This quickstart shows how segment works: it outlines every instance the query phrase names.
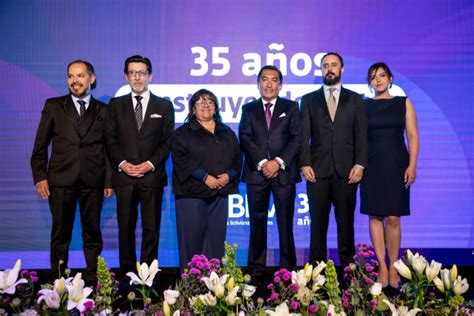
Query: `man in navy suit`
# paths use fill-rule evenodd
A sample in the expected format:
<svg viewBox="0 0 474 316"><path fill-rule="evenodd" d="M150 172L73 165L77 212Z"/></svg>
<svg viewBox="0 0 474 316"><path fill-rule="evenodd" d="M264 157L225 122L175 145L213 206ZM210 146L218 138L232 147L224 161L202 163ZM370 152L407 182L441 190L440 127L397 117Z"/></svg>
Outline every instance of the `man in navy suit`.
<svg viewBox="0 0 474 316"><path fill-rule="evenodd" d="M277 67L266 65L260 71L257 78L261 98L243 106L241 119L239 127L239 136L242 150L245 155L245 161L242 178L243 182L247 183L247 189L250 223L250 234L248 264L249 272L252 277L252 282L257 284L261 281L266 268L267 240L267 223L270 195L273 194L279 234L280 258L280 266L291 269L296 266L296 259L293 232L294 202L296 193L295 184L301 180L297 167L297 156L301 142L301 127L297 103L289 100L278 97L282 84L283 79L282 74Z"/></svg>
<svg viewBox="0 0 474 316"><path fill-rule="evenodd" d="M148 89L148 85L152 78L152 65L148 58L137 55L126 58L124 73L132 91L131 93L111 100L105 130L106 145L113 168L112 184L116 192L117 200L117 214L119 230L119 255L121 276L130 271L136 270L135 232L138 214L138 204L141 204L142 237L140 262L149 264L158 257L158 249L163 189L167 184L167 176L165 168L165 163L169 155L171 138L174 127L174 111L171 101L153 95Z"/></svg>
<svg viewBox="0 0 474 316"><path fill-rule="evenodd" d="M339 258L342 265L346 265L352 261L355 253L354 236L354 214L357 186L363 175L363 170L367 163L367 119L362 99L360 95L343 87L340 82L344 67L343 59L339 54L331 52L322 57L321 64L324 84L321 88L302 97L301 102L301 109L303 132L302 145L300 155L300 165L303 176L307 182L307 190L311 220L310 261L327 261L327 233L331 203L334 207L337 225Z"/></svg>
<svg viewBox="0 0 474 316"><path fill-rule="evenodd" d="M84 279L89 286L96 283L97 258L101 253L103 244L100 226L100 217L104 196L109 198L113 194L110 181L110 167L107 159L104 142L104 122L108 106L91 96L91 90L96 86L96 78L93 65L86 61L78 60L69 64L67 68L67 80L69 95L48 99L44 107L37 132L31 159L31 166L35 185L39 196L44 199L48 199L52 216L50 261L53 280L67 268L69 246L71 241L77 204L79 205L84 253L87 265L84 274ZM48 148L51 143L51 155L48 162ZM59 260L63 260L63 266L59 266Z"/></svg>

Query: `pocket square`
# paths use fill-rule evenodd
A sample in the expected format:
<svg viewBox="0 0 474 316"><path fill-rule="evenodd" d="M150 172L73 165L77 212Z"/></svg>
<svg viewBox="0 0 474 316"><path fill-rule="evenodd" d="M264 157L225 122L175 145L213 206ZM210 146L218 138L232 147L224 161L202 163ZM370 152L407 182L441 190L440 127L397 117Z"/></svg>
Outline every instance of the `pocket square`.
<svg viewBox="0 0 474 316"><path fill-rule="evenodd" d="M151 113L150 118L161 118L163 117L159 114L152 114Z"/></svg>
<svg viewBox="0 0 474 316"><path fill-rule="evenodd" d="M280 118L287 116L286 115L286 113L282 113L279 117Z"/></svg>

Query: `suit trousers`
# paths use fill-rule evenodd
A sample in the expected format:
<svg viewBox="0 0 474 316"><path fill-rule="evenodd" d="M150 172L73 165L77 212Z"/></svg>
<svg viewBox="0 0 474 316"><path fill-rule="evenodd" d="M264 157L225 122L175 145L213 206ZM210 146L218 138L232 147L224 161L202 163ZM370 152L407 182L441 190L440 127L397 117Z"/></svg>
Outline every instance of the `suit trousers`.
<svg viewBox="0 0 474 316"><path fill-rule="evenodd" d="M261 277L265 272L266 266L267 244L267 227L268 213L270 201L270 194L273 194L277 222L279 235L280 261L280 267L292 269L296 267L296 259L295 246L293 232L293 224L296 189L294 184L282 185L275 181L271 181L261 184L247 184L247 191L250 222L250 233L249 246L248 265L249 273L256 278Z"/></svg>
<svg viewBox="0 0 474 316"><path fill-rule="evenodd" d="M216 195L208 198L201 198L178 196L175 197L176 209L176 218L180 266L182 273L189 263L194 255L203 254L209 259L214 258L222 259L224 252L224 244L226 236L228 205L228 197Z"/></svg>
<svg viewBox="0 0 474 316"><path fill-rule="evenodd" d="M357 184L348 184L348 178L338 176L335 171L331 176L326 178L318 178L316 183L307 182L307 190L311 220L310 253L310 262L327 260L327 235L331 205L334 205L335 215L337 226L338 252L341 265L344 266L353 261L353 257L355 253L354 236L354 213L356 201Z"/></svg>
<svg viewBox="0 0 474 316"><path fill-rule="evenodd" d="M86 263L86 268L84 274L84 279L88 285L96 283L97 257L101 254L103 243L100 226L101 209L103 204L104 194L103 187L87 187L79 178L73 187L50 187L50 192L49 203L52 216L51 245L50 243L50 260L53 280L59 276L59 268L62 274L67 267L69 246L71 241L77 204L79 202L79 208L82 232L83 249ZM65 263L59 267L59 260L61 260Z"/></svg>
<svg viewBox="0 0 474 316"><path fill-rule="evenodd" d="M161 216L163 189L162 187L154 188L147 188L140 185L138 181L131 185L120 187L115 187L117 203L117 214L119 233L119 257L121 278L123 278L127 272L136 271L136 251L135 234L138 215L138 205L141 205L142 240L141 247L140 263L146 263L150 265L154 259L158 259L158 250Z"/></svg>

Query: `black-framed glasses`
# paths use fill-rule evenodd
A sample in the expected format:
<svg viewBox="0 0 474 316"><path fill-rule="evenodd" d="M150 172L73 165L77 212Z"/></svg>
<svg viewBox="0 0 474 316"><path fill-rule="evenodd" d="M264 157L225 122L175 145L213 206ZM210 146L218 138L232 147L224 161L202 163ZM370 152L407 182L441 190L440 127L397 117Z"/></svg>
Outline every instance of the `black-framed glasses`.
<svg viewBox="0 0 474 316"><path fill-rule="evenodd" d="M127 70L127 74L130 76L133 76L138 75L142 77L148 75L149 72L146 70L138 70L140 71L134 70L129 70L128 72Z"/></svg>

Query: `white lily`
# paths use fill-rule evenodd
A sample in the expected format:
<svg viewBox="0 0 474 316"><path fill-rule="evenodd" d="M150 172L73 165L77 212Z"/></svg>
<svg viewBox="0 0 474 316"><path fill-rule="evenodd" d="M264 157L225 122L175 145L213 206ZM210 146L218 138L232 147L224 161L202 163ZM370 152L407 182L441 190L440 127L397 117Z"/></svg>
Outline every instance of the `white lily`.
<svg viewBox="0 0 474 316"><path fill-rule="evenodd" d="M370 292L373 296L377 296L381 294L382 290L382 284L378 282L376 282L371 286L370 291Z"/></svg>
<svg viewBox="0 0 474 316"><path fill-rule="evenodd" d="M180 316L180 311L178 310L176 310L173 314L172 316Z"/></svg>
<svg viewBox="0 0 474 316"><path fill-rule="evenodd" d="M401 259L399 259L393 264L394 268L398 271L398 273L407 279L411 280L412 278L411 272L410 270Z"/></svg>
<svg viewBox="0 0 474 316"><path fill-rule="evenodd" d="M432 280L436 277L437 277L442 266L442 264L432 260L430 264L426 266L426 268L425 273L428 280L428 282L434 281Z"/></svg>
<svg viewBox="0 0 474 316"><path fill-rule="evenodd" d="M305 273L306 282L308 282L310 281L312 277L313 267L311 264L307 263L304 268L304 273L305 271L304 275Z"/></svg>
<svg viewBox="0 0 474 316"><path fill-rule="evenodd" d="M331 304L330 304L328 308L327 315L328 316L344 316L346 315L344 311L342 311L338 313L335 310L335 306Z"/></svg>
<svg viewBox="0 0 474 316"><path fill-rule="evenodd" d="M418 308L415 308L411 310L409 310L407 306L401 306L397 309L395 305L390 302L389 300L385 299L383 301L390 309L392 313L392 316L414 316L419 312L422 310Z"/></svg>
<svg viewBox="0 0 474 316"><path fill-rule="evenodd" d="M317 280L321 272L325 269L326 265L327 264L323 261L322 261L313 269L312 276L312 280L315 281Z"/></svg>
<svg viewBox="0 0 474 316"><path fill-rule="evenodd" d="M0 272L0 294L14 294L16 290L16 286L20 284L28 283L27 279L22 278L18 280L18 275L21 268L21 261L19 258L12 269L8 269Z"/></svg>
<svg viewBox="0 0 474 316"><path fill-rule="evenodd" d="M427 264L427 261L424 257L418 253L416 253L413 257L412 255L411 264L412 266L415 271L418 275L422 275L424 271Z"/></svg>
<svg viewBox="0 0 474 316"><path fill-rule="evenodd" d="M256 289L256 287L251 285L245 284L244 287L243 292L243 296L247 298L249 298L255 293Z"/></svg>
<svg viewBox="0 0 474 316"><path fill-rule="evenodd" d="M319 275L317 279L315 281L314 279L312 290L314 292L318 291L321 287L322 288L325 283L326 279L327 278L323 275Z"/></svg>
<svg viewBox="0 0 474 316"><path fill-rule="evenodd" d="M240 287L236 286L230 291L229 292L227 296L226 296L225 300L228 305L233 306L235 305L238 298L237 293L238 295L239 288Z"/></svg>
<svg viewBox="0 0 474 316"><path fill-rule="evenodd" d="M297 316L302 314L292 313L290 313L287 304L284 302L282 303L276 307L275 311L268 310L264 311L266 312L266 315L283 316Z"/></svg>
<svg viewBox="0 0 474 316"><path fill-rule="evenodd" d="M465 293L469 289L469 285L466 278L462 279L461 276L458 276L456 281L454 283L453 288L453 292L457 295L461 295Z"/></svg>
<svg viewBox="0 0 474 316"><path fill-rule="evenodd" d="M209 306L215 306L217 302L217 300L215 296L213 296L211 292L206 293L208 294L203 295L199 295L199 298L204 305Z"/></svg>
<svg viewBox="0 0 474 316"><path fill-rule="evenodd" d="M219 276L213 271L210 276L211 277L204 277L200 279L206 284L207 288L213 292L218 296L216 297L221 297L224 295L225 289L225 284L229 275L225 274L219 278Z"/></svg>
<svg viewBox="0 0 474 316"><path fill-rule="evenodd" d="M38 304L39 304L44 301L44 302L48 308L56 310L60 307L61 298L58 292L54 290L49 290L43 289L45 290L40 290L38 293L40 296L38 300Z"/></svg>
<svg viewBox="0 0 474 316"><path fill-rule="evenodd" d="M39 315L37 311L33 309L26 309L28 310L24 310L24 311L19 313L19 316L35 316Z"/></svg>
<svg viewBox="0 0 474 316"><path fill-rule="evenodd" d="M410 263L412 261L413 255L413 254L410 249L407 249L406 252L406 256Z"/></svg>
<svg viewBox="0 0 474 316"><path fill-rule="evenodd" d="M450 271L450 275L451 283L454 283L457 278L458 273L457 266L454 264L451 269Z"/></svg>
<svg viewBox="0 0 474 316"><path fill-rule="evenodd" d="M130 282L131 286L132 284L147 285L148 287L152 287L153 281L156 275L159 271L161 271L158 267L158 261L155 259L149 267L146 262L141 264L137 262L137 266L138 276L133 272L128 272L126 275L130 277L131 281Z"/></svg>
<svg viewBox="0 0 474 316"><path fill-rule="evenodd" d="M170 305L171 305L175 304L177 299L180 295L179 291L173 290L168 289L163 292L164 294L165 301Z"/></svg>
<svg viewBox="0 0 474 316"><path fill-rule="evenodd" d="M290 273L292 274L291 281L294 284L298 284L299 287L305 287L307 282L306 278L305 271L306 270L302 269L297 272L293 271Z"/></svg>
<svg viewBox="0 0 474 316"><path fill-rule="evenodd" d="M444 288L445 290L449 290L452 288L453 284L451 281L451 277L450 274L451 274L450 270L446 269L442 269L440 272L440 275L443 282Z"/></svg>
<svg viewBox="0 0 474 316"><path fill-rule="evenodd" d="M68 298L67 309L70 310L77 308L80 312L84 312L86 310L85 303L92 304L94 303L94 300L86 298L91 294L93 289L89 287L84 287L85 283L82 279L82 273L77 273L73 280L71 285L66 285L68 293Z"/></svg>
<svg viewBox="0 0 474 316"><path fill-rule="evenodd" d="M444 291L445 291L443 282L439 277L435 277L433 280L433 282L436 287L440 292L444 293Z"/></svg>

